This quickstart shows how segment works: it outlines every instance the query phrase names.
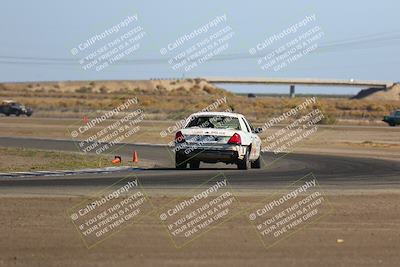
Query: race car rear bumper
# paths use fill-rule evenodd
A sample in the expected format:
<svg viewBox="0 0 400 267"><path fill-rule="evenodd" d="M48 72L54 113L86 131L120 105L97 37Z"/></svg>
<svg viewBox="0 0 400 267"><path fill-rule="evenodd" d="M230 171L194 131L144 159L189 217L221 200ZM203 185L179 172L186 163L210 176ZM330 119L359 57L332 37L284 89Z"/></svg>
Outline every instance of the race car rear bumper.
<svg viewBox="0 0 400 267"><path fill-rule="evenodd" d="M229 144L212 144L202 145L186 143L176 145L174 150L178 158L182 161L194 161L192 160L200 161L208 163L214 163L221 162L231 164L235 164L245 156L247 147L246 146Z"/></svg>
<svg viewBox="0 0 400 267"><path fill-rule="evenodd" d="M226 151L206 150L196 150L189 154L189 158L194 158L201 161L209 163L223 162L226 163L236 163L238 159L238 152L236 151Z"/></svg>
<svg viewBox="0 0 400 267"><path fill-rule="evenodd" d="M244 157L240 153L242 150L240 146L226 146L224 147L220 147L216 148L212 147L204 147L199 148L199 147L194 148L186 147L186 149L181 149L176 151L179 158L189 160L196 160L208 163L218 163L216 162L230 163L235 164L240 158Z"/></svg>

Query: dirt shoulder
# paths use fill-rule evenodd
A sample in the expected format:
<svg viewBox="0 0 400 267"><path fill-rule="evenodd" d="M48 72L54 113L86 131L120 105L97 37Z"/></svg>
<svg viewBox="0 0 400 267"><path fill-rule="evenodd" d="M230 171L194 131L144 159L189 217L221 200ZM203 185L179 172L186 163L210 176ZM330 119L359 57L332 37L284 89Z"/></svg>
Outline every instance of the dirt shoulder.
<svg viewBox="0 0 400 267"><path fill-rule="evenodd" d="M105 157L93 155L89 156L77 153L73 153L32 149L18 148L0 148L0 172L32 171L49 170L61 170L104 167L108 165L107 159Z"/></svg>
<svg viewBox="0 0 400 267"><path fill-rule="evenodd" d="M55 151L50 151L34 149L18 148L4 148L0 147L0 172L40 171L69 170L73 170L89 168L102 168L106 167L119 166L118 164L114 164L111 162L112 158L101 155L97 155ZM143 167L144 166L149 166L148 162L140 162L140 166L139 166L137 162L136 166Z"/></svg>
<svg viewBox="0 0 400 267"><path fill-rule="evenodd" d="M181 249L176 249L169 238L165 229L155 216L145 216L142 221L133 224L92 249L88 250L84 245L72 223L66 215L66 210L82 199L71 197L29 197L23 198L1 197L0 224L1 239L0 244L0 265L5 266L169 266L333 266L398 266L400 262L398 254L400 247L400 215L399 192L356 195L329 195L329 199L334 209L331 213L316 223L307 226L290 237L267 250L261 243L247 218L241 216L234 218L212 230L189 245ZM245 206L250 206L261 199L253 197L243 197L240 202ZM170 198L152 196L151 200L156 206L160 206Z"/></svg>

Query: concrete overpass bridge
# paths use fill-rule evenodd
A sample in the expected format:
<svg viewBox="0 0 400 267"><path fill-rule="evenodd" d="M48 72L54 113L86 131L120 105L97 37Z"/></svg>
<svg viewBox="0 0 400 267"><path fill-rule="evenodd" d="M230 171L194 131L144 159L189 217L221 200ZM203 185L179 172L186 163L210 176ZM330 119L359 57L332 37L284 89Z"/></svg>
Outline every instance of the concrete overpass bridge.
<svg viewBox="0 0 400 267"><path fill-rule="evenodd" d="M295 86L298 85L321 86L353 87L366 88L373 88L386 89L391 87L396 83L389 81L377 81L357 80L351 79L347 80L333 79L325 79L303 78L254 78L242 77L244 78L237 77L233 78L227 77L202 77L211 83L218 84L216 83L225 84L260 84L283 85L290 85L290 96L293 97L295 96Z"/></svg>

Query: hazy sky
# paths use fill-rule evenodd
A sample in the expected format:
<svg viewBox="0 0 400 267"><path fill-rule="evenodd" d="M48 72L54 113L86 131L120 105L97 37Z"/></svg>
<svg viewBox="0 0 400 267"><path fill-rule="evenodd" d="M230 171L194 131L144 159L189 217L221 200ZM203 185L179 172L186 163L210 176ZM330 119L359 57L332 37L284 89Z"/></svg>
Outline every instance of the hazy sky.
<svg viewBox="0 0 400 267"><path fill-rule="evenodd" d="M34 1L2 1L0 21L0 81L86 80L127 79L141 79L171 77L228 76L271 77L303 77L380 80L400 81L398 69L400 41L400 25L398 17L400 2L395 0L309 1L229 1L225 0L213 1L134 1L130 0L112 1L91 0L79 1L75 0L63 1L38 0ZM113 65L101 71L83 70L78 61L80 56L73 56L70 50L94 35L112 27L128 16L138 14L138 25L142 26L147 35L140 42L140 49L129 55L124 60L140 59L147 64L134 62ZM173 70L167 62L169 58L160 54L160 49L184 34L190 32L214 18L223 14L227 16L226 25L230 26L234 32L228 48L223 54L233 59L214 60L207 62L188 72ZM249 49L273 34L278 33L297 22L312 14L316 15L315 25L319 25L325 34L318 43L320 48L279 71L263 71L257 64L257 59L250 57ZM343 89L337 92L354 92L354 90ZM330 92L334 89L328 89L324 92Z"/></svg>

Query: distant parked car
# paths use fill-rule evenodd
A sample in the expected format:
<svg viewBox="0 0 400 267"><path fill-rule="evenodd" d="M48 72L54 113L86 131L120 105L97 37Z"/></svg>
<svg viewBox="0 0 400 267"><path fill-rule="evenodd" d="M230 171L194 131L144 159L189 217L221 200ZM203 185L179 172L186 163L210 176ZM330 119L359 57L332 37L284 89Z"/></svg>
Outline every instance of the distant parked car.
<svg viewBox="0 0 400 267"><path fill-rule="evenodd" d="M388 116L384 116L384 117L383 121L387 123L391 126L393 126L400 125L400 109L395 111L390 115Z"/></svg>
<svg viewBox="0 0 400 267"><path fill-rule="evenodd" d="M32 109L12 100L4 100L6 101L2 101L0 105L0 113L2 113L6 115L7 116L14 115L18 116L23 115L29 116L28 117L32 115L33 111Z"/></svg>

